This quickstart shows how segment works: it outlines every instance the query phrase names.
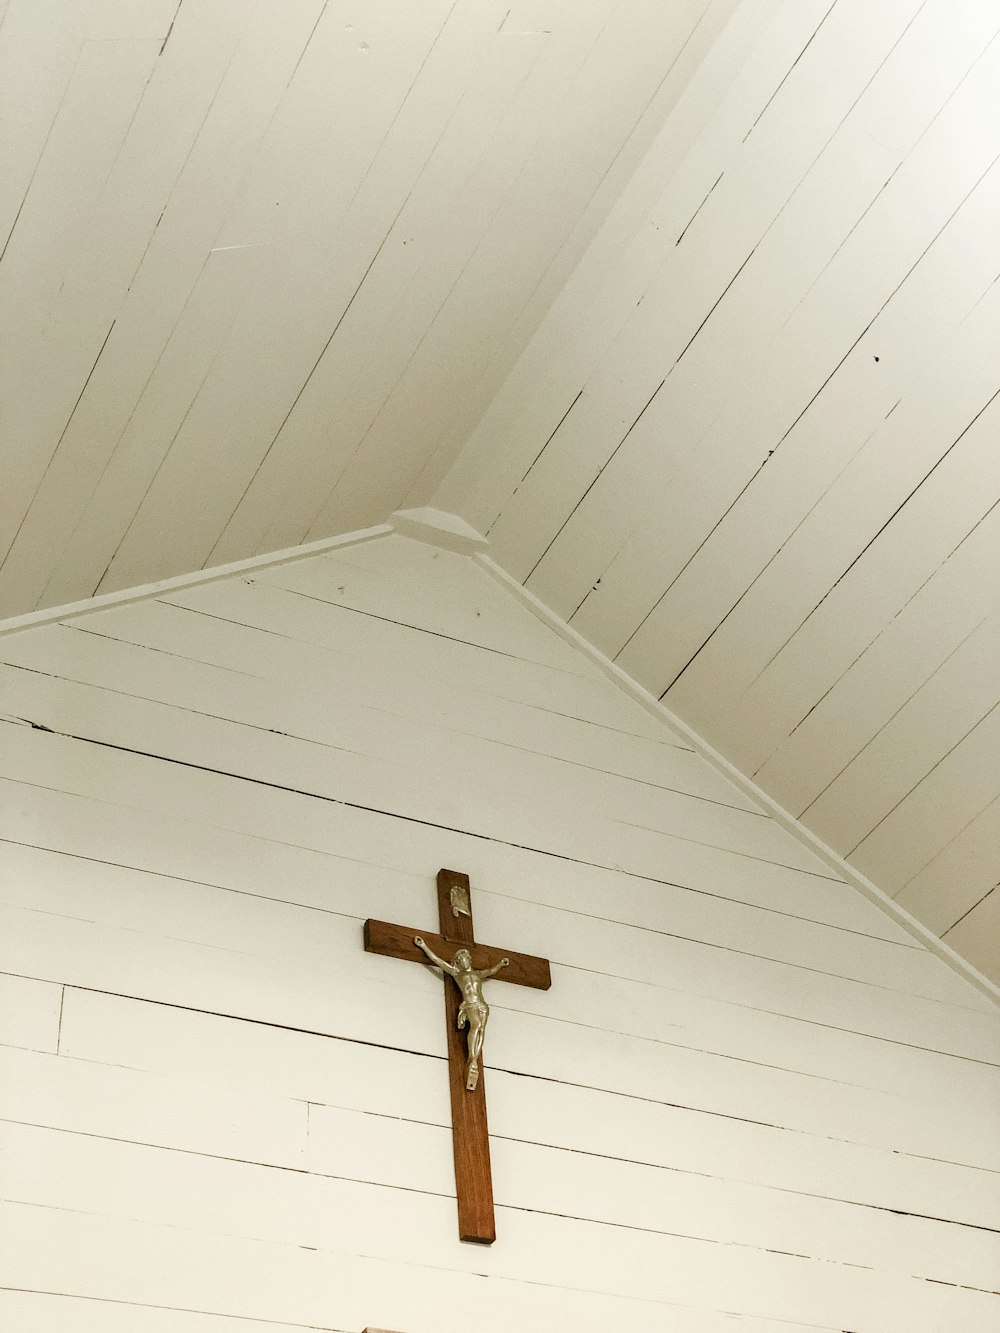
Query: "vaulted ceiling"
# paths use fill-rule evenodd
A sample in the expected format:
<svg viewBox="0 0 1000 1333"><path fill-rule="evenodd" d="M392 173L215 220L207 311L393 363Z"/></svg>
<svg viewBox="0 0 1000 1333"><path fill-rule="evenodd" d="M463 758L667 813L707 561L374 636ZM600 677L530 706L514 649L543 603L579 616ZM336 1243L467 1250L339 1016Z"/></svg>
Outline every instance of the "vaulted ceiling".
<svg viewBox="0 0 1000 1333"><path fill-rule="evenodd" d="M1000 14L991 0L286 0L6 0L0 36L7 162L0 176L0 343L7 478L0 496L0 613L11 616L380 522L401 505L434 503L488 532L496 559L842 855L988 974L1000 979L1000 247Z"/></svg>

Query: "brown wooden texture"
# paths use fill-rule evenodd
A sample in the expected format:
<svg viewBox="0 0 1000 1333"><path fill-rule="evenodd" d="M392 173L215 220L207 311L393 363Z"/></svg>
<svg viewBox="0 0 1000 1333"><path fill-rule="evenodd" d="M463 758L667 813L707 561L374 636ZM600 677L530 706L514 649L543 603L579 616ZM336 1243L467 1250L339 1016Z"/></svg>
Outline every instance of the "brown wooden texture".
<svg viewBox="0 0 1000 1333"><path fill-rule="evenodd" d="M457 1027L458 1011L461 999L458 988L449 981L445 989L445 1001L448 1048L449 1084L452 1115L453 1147L460 1240L491 1245L496 1238L485 1087L485 1069L481 1066L476 1090L470 1091L465 1087L467 1053L465 1035Z"/></svg>
<svg viewBox="0 0 1000 1333"><path fill-rule="evenodd" d="M446 980L444 997L445 1001L453 1143L460 1239L471 1243L492 1244L496 1236L485 1085L485 1069L481 1066L477 1088L471 1092L465 1087L466 1039L457 1025L461 997L458 987ZM474 948L474 929L469 878L460 872L442 869L437 876L440 934L452 943L469 946L475 967L494 965L477 961L481 950ZM452 901L452 887L464 890L464 902L468 907L468 915L454 913ZM513 970L513 961L505 972Z"/></svg>
<svg viewBox="0 0 1000 1333"><path fill-rule="evenodd" d="M484 1075L481 1067L477 1088L470 1092L465 1085L467 1052L465 1035L457 1026L461 996L458 988L446 975L444 989L455 1172L460 1240L487 1245L496 1240ZM437 876L440 934L371 919L364 923L365 951L426 964L426 957L413 942L418 933L434 953L446 959L461 945L467 946L477 969L490 968L506 957L510 963L496 979L545 990L552 984L548 960L475 943L469 878L461 872L442 869Z"/></svg>
<svg viewBox="0 0 1000 1333"><path fill-rule="evenodd" d="M461 941L444 935L369 918L364 925L365 951L428 965L426 958L412 941L418 933L433 951L446 959L451 957L460 943L468 943L474 966L478 969L490 968L506 956L511 964L496 976L496 980L544 990L552 986L548 960L490 946Z"/></svg>

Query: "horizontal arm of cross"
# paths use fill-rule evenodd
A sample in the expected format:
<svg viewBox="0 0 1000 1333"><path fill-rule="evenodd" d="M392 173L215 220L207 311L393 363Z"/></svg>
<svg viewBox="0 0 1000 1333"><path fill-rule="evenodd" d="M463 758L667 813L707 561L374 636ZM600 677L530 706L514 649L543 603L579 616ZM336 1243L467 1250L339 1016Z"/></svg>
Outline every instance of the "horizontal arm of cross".
<svg viewBox="0 0 1000 1333"><path fill-rule="evenodd" d="M420 935L433 952L445 959L451 959L458 948L468 947L474 969L485 970L497 965L503 958L509 958L509 965L496 974L496 980L544 990L551 987L551 978L548 960L538 957L478 944L465 946L446 939L441 935L369 918L364 924L364 946L366 951L390 957L427 964L426 955L413 943L415 936Z"/></svg>

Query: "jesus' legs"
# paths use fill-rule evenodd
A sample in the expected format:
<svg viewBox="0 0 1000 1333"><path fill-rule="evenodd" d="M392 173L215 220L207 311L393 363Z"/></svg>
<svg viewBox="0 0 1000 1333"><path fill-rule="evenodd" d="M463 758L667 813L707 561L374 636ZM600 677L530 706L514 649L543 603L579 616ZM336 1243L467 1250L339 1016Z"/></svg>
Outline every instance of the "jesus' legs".
<svg viewBox="0 0 1000 1333"><path fill-rule="evenodd" d="M479 1059L483 1046L485 1023L485 1017L477 1009L470 1006L467 1012L469 1027L468 1046L469 1056L467 1066L466 1088L471 1091L475 1089L478 1083L479 1073Z"/></svg>

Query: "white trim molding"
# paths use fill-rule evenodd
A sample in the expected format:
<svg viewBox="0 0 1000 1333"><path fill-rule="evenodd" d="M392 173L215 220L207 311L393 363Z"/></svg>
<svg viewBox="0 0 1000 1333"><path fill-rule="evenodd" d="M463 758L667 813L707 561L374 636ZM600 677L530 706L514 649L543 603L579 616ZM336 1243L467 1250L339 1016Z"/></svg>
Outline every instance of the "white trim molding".
<svg viewBox="0 0 1000 1333"><path fill-rule="evenodd" d="M276 551L138 586L0 620L0 637L16 632L110 608L159 596L172 591L203 585L256 570L297 561L338 549L368 542L392 534L393 528L389 523Z"/></svg>

